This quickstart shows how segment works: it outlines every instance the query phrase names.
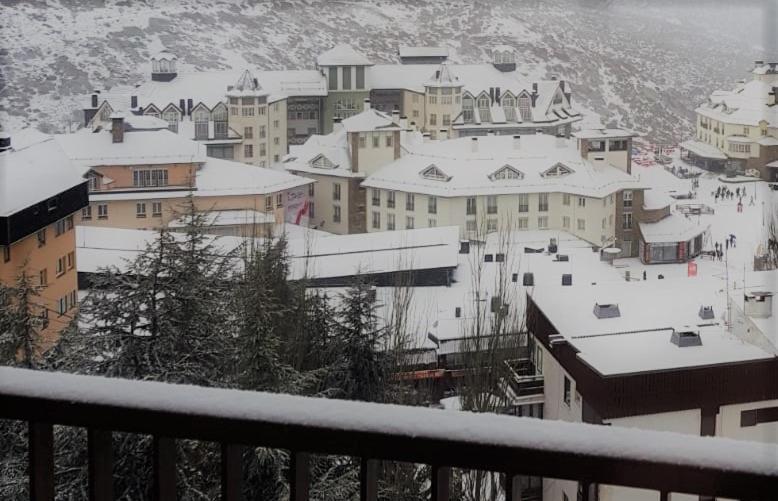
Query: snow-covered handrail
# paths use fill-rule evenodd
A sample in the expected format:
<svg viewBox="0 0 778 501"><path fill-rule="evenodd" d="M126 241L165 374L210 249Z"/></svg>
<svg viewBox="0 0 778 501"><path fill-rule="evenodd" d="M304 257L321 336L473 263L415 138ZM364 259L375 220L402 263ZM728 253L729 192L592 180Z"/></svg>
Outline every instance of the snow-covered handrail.
<svg viewBox="0 0 778 501"><path fill-rule="evenodd" d="M528 475L577 480L587 485L598 483L743 499L772 499L778 490L778 445L613 427L494 415L222 389L5 368L0 368L0 417L31 422L31 447L42 440L45 447L52 424L155 435L157 446L172 445L172 439L183 438L287 449L299 454L293 464L305 466L305 453L320 453L354 456L369 460L382 459ZM43 465L32 464L31 475L44 474L54 466L45 460ZM231 450L224 447L225 461ZM106 443L110 453L110 433ZM433 468L434 475L444 470Z"/></svg>

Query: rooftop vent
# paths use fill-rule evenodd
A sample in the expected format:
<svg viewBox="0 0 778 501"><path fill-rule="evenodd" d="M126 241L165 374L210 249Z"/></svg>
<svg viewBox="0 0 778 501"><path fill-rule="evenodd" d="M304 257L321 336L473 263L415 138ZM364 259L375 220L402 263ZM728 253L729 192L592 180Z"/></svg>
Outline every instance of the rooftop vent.
<svg viewBox="0 0 778 501"><path fill-rule="evenodd" d="M471 151L473 152L477 152L478 150L478 139L477 137L473 137L471 140Z"/></svg>
<svg viewBox="0 0 778 501"><path fill-rule="evenodd" d="M569 260L569 256L567 255L557 254L554 261L559 262L568 262Z"/></svg>
<svg viewBox="0 0 778 501"><path fill-rule="evenodd" d="M562 285L565 286L572 286L572 274L563 274L562 277Z"/></svg>
<svg viewBox="0 0 778 501"><path fill-rule="evenodd" d="M678 329L673 329L673 332L671 336L671 342L679 347L701 346L702 344L701 338L699 332L686 327Z"/></svg>
<svg viewBox="0 0 778 501"><path fill-rule="evenodd" d="M603 304L595 303L593 311L594 315L599 319L611 318L615 318L620 317L620 312L618 304Z"/></svg>
<svg viewBox="0 0 778 501"><path fill-rule="evenodd" d="M513 149L518 150L520 149L521 143L521 136L519 135L514 135L513 138Z"/></svg>
<svg viewBox="0 0 778 501"><path fill-rule="evenodd" d="M550 241L548 248L548 252L553 254L557 252L558 248L556 238L551 238Z"/></svg>
<svg viewBox="0 0 778 501"><path fill-rule="evenodd" d="M770 318L772 315L772 306L773 296L771 292L757 291L749 292L744 295L744 313L748 316L756 318Z"/></svg>
<svg viewBox="0 0 778 501"><path fill-rule="evenodd" d="M705 305L701 306L698 313L700 318L704 320L710 320L714 319L714 314L713 307L711 306L703 306Z"/></svg>
<svg viewBox="0 0 778 501"><path fill-rule="evenodd" d="M460 246L459 253L462 254L469 254L470 248L470 242L466 240L462 240L461 242L460 240Z"/></svg>

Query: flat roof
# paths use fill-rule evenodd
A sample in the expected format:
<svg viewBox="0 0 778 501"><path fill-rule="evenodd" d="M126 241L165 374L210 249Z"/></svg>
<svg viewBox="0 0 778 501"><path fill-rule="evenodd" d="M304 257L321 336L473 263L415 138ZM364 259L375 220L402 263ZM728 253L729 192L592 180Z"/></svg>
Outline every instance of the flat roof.
<svg viewBox="0 0 778 501"><path fill-rule="evenodd" d="M444 47L418 46L400 46L398 51L401 58L416 57L449 57L449 50Z"/></svg>
<svg viewBox="0 0 778 501"><path fill-rule="evenodd" d="M583 129L579 131L572 132L572 136L577 138L588 139L617 138L637 137L637 133L625 129L615 128L604 128L602 129Z"/></svg>

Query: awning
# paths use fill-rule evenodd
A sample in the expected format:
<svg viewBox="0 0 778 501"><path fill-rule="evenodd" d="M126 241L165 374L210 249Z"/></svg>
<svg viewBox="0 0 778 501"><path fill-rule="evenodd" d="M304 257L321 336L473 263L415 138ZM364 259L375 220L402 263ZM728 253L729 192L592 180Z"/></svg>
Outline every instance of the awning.
<svg viewBox="0 0 778 501"><path fill-rule="evenodd" d="M686 242L709 230L709 225L704 226L692 224L684 217L673 214L655 223L639 223L640 231L643 237L643 241L647 243L669 243Z"/></svg>
<svg viewBox="0 0 778 501"><path fill-rule="evenodd" d="M706 143L694 140L688 140L681 143L680 147L689 151L698 156L716 160L726 160L728 157L715 147Z"/></svg>

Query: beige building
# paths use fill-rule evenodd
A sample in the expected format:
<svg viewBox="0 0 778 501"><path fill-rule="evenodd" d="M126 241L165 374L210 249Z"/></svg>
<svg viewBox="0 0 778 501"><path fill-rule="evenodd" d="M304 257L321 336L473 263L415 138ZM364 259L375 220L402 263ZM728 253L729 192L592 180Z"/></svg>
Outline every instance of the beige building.
<svg viewBox="0 0 778 501"><path fill-rule="evenodd" d="M768 181L778 181L778 115L775 107L778 84L778 63L767 63L756 61L750 82L742 81L733 90L717 90L710 95L707 101L697 108L696 137L681 143L682 156L692 163L711 170L722 170L728 164L733 171L757 171L761 178Z"/></svg>
<svg viewBox="0 0 778 501"><path fill-rule="evenodd" d="M614 140L612 157L590 156L588 135L584 134L575 142L562 137L535 134L515 137L488 136L425 142L411 145L399 160L386 165L361 183L367 190L367 231L375 231L455 225L459 226L462 238L483 239L487 233L505 230L564 230L597 246L616 246L622 249L624 257L637 255L637 224L645 186L630 174L629 155L617 154ZM619 137L630 138L630 133L622 131Z"/></svg>
<svg viewBox="0 0 778 501"><path fill-rule="evenodd" d="M75 247L74 215L87 204L87 184L60 147L52 138L29 129L12 138L6 135L0 138L0 283L11 286L15 284L21 273L25 273L38 293L32 298L34 313L39 315L40 349L44 351L54 344L62 331L76 315L78 306Z"/></svg>
<svg viewBox="0 0 778 501"><path fill-rule="evenodd" d="M111 131L90 132L86 130L56 138L64 150L89 180L89 206L83 208L77 219L78 225L107 226L119 228L152 229L166 226L180 218L190 196L197 210L208 214L210 223L222 229L213 231L229 234L242 235L257 225L265 226L285 222L307 224L308 188L312 180L265 168L249 166L239 162L207 157L202 145L173 133L164 127L139 129L132 126L137 117L126 120L123 115L114 115Z"/></svg>

